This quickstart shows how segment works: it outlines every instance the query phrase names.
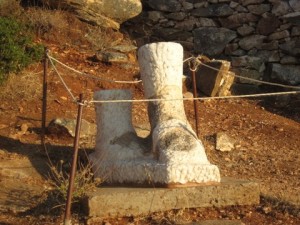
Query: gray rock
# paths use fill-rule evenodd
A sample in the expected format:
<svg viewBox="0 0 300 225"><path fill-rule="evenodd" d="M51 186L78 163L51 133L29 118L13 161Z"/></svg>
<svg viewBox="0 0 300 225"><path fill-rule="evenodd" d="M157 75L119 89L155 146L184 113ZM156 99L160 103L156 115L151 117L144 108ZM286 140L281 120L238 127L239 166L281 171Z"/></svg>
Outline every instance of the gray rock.
<svg viewBox="0 0 300 225"><path fill-rule="evenodd" d="M245 37L239 41L239 44L241 48L245 50L249 50L253 48L260 48L263 42L266 38L265 36L261 35L253 35Z"/></svg>
<svg viewBox="0 0 300 225"><path fill-rule="evenodd" d="M76 126L76 122L78 122L74 119L58 118L56 118L49 123L48 128L47 128L50 133L60 135L68 134L72 136L73 137L75 137ZM83 119L82 120L81 127L80 138L84 138L88 137L93 136L96 134L96 125L89 122Z"/></svg>
<svg viewBox="0 0 300 225"><path fill-rule="evenodd" d="M229 16L233 14L235 12L226 4L214 4L209 6L205 8L199 8L192 10L191 14L194 16L199 17L220 17Z"/></svg>
<svg viewBox="0 0 300 225"><path fill-rule="evenodd" d="M156 22L157 22L161 19L165 17L163 16L162 12L156 11L149 11L148 13L148 17L151 21Z"/></svg>
<svg viewBox="0 0 300 225"><path fill-rule="evenodd" d="M235 147L235 141L225 133L223 132L221 132L216 134L216 150L218 150L224 152L232 151Z"/></svg>
<svg viewBox="0 0 300 225"><path fill-rule="evenodd" d="M271 14L267 14L266 16L260 19L257 25L257 32L260 34L264 35L268 35L275 31L280 25L280 23L279 19L275 16Z"/></svg>
<svg viewBox="0 0 300 225"><path fill-rule="evenodd" d="M252 27L247 24L244 24L244 25L238 28L237 31L241 36L246 36L251 34L254 33L255 29L255 28Z"/></svg>
<svg viewBox="0 0 300 225"><path fill-rule="evenodd" d="M236 11L240 13L245 13L249 12L247 8L240 5L239 4L236 8Z"/></svg>
<svg viewBox="0 0 300 225"><path fill-rule="evenodd" d="M184 1L183 0L182 5L185 10L192 10L194 8L194 4Z"/></svg>
<svg viewBox="0 0 300 225"><path fill-rule="evenodd" d="M203 27L204 28L199 28L194 30L193 32L194 36L195 52L203 54L210 56L213 56L221 54L225 48L228 43L232 40L237 37L237 33L233 31L225 28Z"/></svg>
<svg viewBox="0 0 300 225"><path fill-rule="evenodd" d="M259 50L257 51L256 51L252 53L249 52L250 57L251 56L254 56L262 58L265 62L279 62L280 60L279 52L276 50L271 51L265 50Z"/></svg>
<svg viewBox="0 0 300 225"><path fill-rule="evenodd" d="M261 15L266 12L270 11L271 7L271 5L269 4L261 4L257 5L251 5L247 6L248 10L252 13L257 15Z"/></svg>
<svg viewBox="0 0 300 225"><path fill-rule="evenodd" d="M294 13L290 13L283 16L283 18L290 22L290 23L300 26L300 12L292 12Z"/></svg>
<svg viewBox="0 0 300 225"><path fill-rule="evenodd" d="M114 46L108 49L109 51L110 49L113 50L125 53L131 52L136 50L137 48L136 46L132 45L118 45Z"/></svg>
<svg viewBox="0 0 300 225"><path fill-rule="evenodd" d="M242 25L247 23L254 22L258 21L259 17L250 13L239 13L232 15L226 18L220 18L219 21L220 21L222 26L230 29L232 28L236 28Z"/></svg>
<svg viewBox="0 0 300 225"><path fill-rule="evenodd" d="M175 13L170 13L164 16L166 17L166 18L178 21L180 21L184 20L185 16L186 18L186 13L182 12L173 12Z"/></svg>
<svg viewBox="0 0 300 225"><path fill-rule="evenodd" d="M126 54L118 52L111 51L107 50L109 51L97 51L95 55L95 59L102 62L109 63L125 63L129 61L129 59Z"/></svg>
<svg viewBox="0 0 300 225"><path fill-rule="evenodd" d="M298 11L299 13L300 9L300 1L298 0L289 0L289 5L291 6L293 10L297 12Z"/></svg>
<svg viewBox="0 0 300 225"><path fill-rule="evenodd" d="M298 58L291 56L283 56L280 61L281 64L298 64L300 62Z"/></svg>
<svg viewBox="0 0 300 225"><path fill-rule="evenodd" d="M266 43L262 43L261 46L261 48L259 49L266 50L277 50L279 46L279 44L277 40L274 41Z"/></svg>
<svg viewBox="0 0 300 225"><path fill-rule="evenodd" d="M249 69L243 68L232 68L232 71L238 75L242 77L249 78L256 80L258 80L257 82L246 79L241 78L237 78L237 82L247 84L253 84L258 85L262 84L258 81L261 80L263 77L263 72L259 72L256 70Z"/></svg>
<svg viewBox="0 0 300 225"><path fill-rule="evenodd" d="M281 31L270 34L268 37L269 40L278 40L282 39L287 38L291 35L290 34L288 30L283 30L285 31Z"/></svg>
<svg viewBox="0 0 300 225"><path fill-rule="evenodd" d="M279 48L286 54L294 56L298 56L299 58L300 54L300 38L298 39L292 40L284 43L284 44L279 45Z"/></svg>
<svg viewBox="0 0 300 225"><path fill-rule="evenodd" d="M291 8L288 2L284 1L277 1L273 3L273 7L271 13L277 16L279 16L286 15L291 9Z"/></svg>
<svg viewBox="0 0 300 225"><path fill-rule="evenodd" d="M298 26L296 26L292 28L291 35L292 37L296 36L300 36L300 27Z"/></svg>
<svg viewBox="0 0 300 225"><path fill-rule="evenodd" d="M250 56L242 56L240 57L232 57L232 66L235 67L245 67L249 68L254 69L260 72L264 71L265 67L263 59L258 57Z"/></svg>
<svg viewBox="0 0 300 225"><path fill-rule="evenodd" d="M146 0L147 4L154 9L157 10L165 12L179 12L181 9L181 5L179 1L177 0Z"/></svg>
<svg viewBox="0 0 300 225"><path fill-rule="evenodd" d="M273 63L274 64L270 64L271 78L291 85L299 85L300 83L300 66L286 65L277 64Z"/></svg>
<svg viewBox="0 0 300 225"><path fill-rule="evenodd" d="M199 18L198 23L198 27L216 27L216 22L215 24L214 20L207 18Z"/></svg>
<svg viewBox="0 0 300 225"><path fill-rule="evenodd" d="M142 12L142 5L140 0L129 0L127 1L111 0L91 1L81 0L42 0L43 3L52 7L56 8L60 7L69 9L75 12L78 17L83 20L104 27L109 27L115 29L119 29L121 23L125 22L127 20L136 16Z"/></svg>
<svg viewBox="0 0 300 225"><path fill-rule="evenodd" d="M185 41L190 38L192 37L192 33L187 31L182 31L178 29L172 28L162 28L154 31L155 36L159 37L167 41Z"/></svg>
<svg viewBox="0 0 300 225"><path fill-rule="evenodd" d="M263 0L244 0L240 2L243 4L241 5L245 6L253 4L259 4L265 1Z"/></svg>
<svg viewBox="0 0 300 225"><path fill-rule="evenodd" d="M194 19L185 20L177 23L175 26L176 29L178 29L186 31L192 31L195 27L199 26L196 24L198 24L198 20L194 18Z"/></svg>
<svg viewBox="0 0 300 225"><path fill-rule="evenodd" d="M229 55L233 55L231 54L235 51L239 48L239 45L236 43L232 43L228 44L225 48L225 54Z"/></svg>

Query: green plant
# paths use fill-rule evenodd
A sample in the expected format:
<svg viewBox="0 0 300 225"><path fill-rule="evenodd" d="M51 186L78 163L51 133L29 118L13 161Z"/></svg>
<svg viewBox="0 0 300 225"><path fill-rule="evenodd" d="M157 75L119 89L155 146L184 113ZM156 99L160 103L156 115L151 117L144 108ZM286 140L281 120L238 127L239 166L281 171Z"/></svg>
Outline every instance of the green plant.
<svg viewBox="0 0 300 225"><path fill-rule="evenodd" d="M0 83L3 83L6 79L9 73L14 72L18 72L32 63L38 61L42 58L43 52L43 46L33 43L32 38L30 32L27 31L26 27L13 18L4 17L0 17Z"/></svg>

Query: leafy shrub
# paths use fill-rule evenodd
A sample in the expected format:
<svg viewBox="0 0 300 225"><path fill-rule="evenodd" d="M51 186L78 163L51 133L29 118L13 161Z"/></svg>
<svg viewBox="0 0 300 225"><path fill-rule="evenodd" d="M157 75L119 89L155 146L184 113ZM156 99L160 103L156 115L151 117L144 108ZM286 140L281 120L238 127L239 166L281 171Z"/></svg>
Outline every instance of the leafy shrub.
<svg viewBox="0 0 300 225"><path fill-rule="evenodd" d="M31 34L27 31L26 27L12 18L4 17L0 17L0 84L7 79L9 72L18 72L25 67L32 63L37 61L41 59L43 54L43 47L32 42Z"/></svg>

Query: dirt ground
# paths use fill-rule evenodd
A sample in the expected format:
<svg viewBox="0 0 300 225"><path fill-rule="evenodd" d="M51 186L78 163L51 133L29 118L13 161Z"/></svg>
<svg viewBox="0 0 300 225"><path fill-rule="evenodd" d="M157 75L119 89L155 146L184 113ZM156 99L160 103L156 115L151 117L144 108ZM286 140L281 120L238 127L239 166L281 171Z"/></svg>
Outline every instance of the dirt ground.
<svg viewBox="0 0 300 225"><path fill-rule="evenodd" d="M300 95L288 99L284 98L269 97L250 99L212 100L199 101L199 108L200 138L204 143L209 160L220 168L221 176L226 176L251 180L261 183L261 204L253 206L236 206L221 208L214 208L175 210L168 212L161 212L137 218L130 218L108 219L94 224L172 224L212 219L239 220L248 225L267 224L300 224L300 101ZM0 224L58 224L62 222L64 206L57 203L52 195L53 188L49 183L49 158L56 165L63 160L63 165L67 165L71 160L73 139L67 136L53 135L48 134L46 138L48 155L40 145L42 96L42 82L43 68L41 64L31 66L19 75L12 75L6 85L0 88L0 177L0 200L5 202L12 207L1 207ZM95 53L83 42L64 43L56 41L41 39L48 47L51 55L75 69L98 77L115 80L126 80L131 81L139 78L138 66L125 67L119 64L107 64L93 61L92 57ZM105 82L77 75L73 72L56 65L58 70L76 98L80 93L84 94L84 100L91 100L94 91L101 89L130 89L135 99L143 99L143 84L119 84ZM77 114L77 107L59 79L52 67L49 65L48 90L47 123L58 117L71 118L75 119ZM235 140L235 149L229 152L220 152L215 149L216 133L224 132ZM147 107L146 103L133 104L133 125L148 127ZM86 220L80 205L75 204L73 211L74 218L78 224L84 224ZM185 100L185 107L187 118L195 128L193 102ZM89 105L84 108L83 118L95 124L94 105ZM93 151L93 142L89 140L82 140L80 144L81 150L88 152ZM12 165L26 168L33 167L24 175L7 170ZM80 160L84 161L84 155L81 151ZM262 91L275 90L263 88ZM185 86L184 90L189 90L189 86ZM19 206L14 209L14 203Z"/></svg>

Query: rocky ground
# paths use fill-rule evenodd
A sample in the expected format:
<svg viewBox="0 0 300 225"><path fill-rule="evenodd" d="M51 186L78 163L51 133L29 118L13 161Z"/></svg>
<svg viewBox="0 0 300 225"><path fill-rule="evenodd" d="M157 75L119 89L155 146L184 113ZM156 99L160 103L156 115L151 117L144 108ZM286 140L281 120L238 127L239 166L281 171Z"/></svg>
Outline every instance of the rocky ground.
<svg viewBox="0 0 300 225"><path fill-rule="evenodd" d="M238 220L248 225L265 224L300 224L300 166L300 113L300 95L286 99L273 97L249 99L215 100L199 101L200 138L204 143L208 157L211 162L219 166L222 176L247 179L259 182L261 186L261 204L253 206L236 206L221 208L189 209L160 212L142 217L130 218L107 219L96 224L177 224L195 221L216 219L231 220ZM7 84L0 88L0 140L0 210L0 224L58 224L62 222L64 203L57 193L57 187L53 185L51 168L55 167L57 171L68 171L72 153L73 138L64 134L47 134L46 139L47 151L40 145L42 96L42 65L36 63L18 75L12 75ZM42 40L49 48L50 54L71 67L99 78L131 81L139 78L139 72L133 54L128 53L130 61L124 64L104 63L95 60L95 52L82 42L70 44L51 40ZM119 84L102 81L79 75L56 64L58 70L76 98L82 92L85 100L91 100L94 91L101 89L117 89L124 88L132 90L135 99L143 99L143 86L139 84ZM75 119L77 114L77 106L50 65L49 65L47 123L58 117ZM137 127L146 129L149 127L146 107L146 103L133 104L133 124ZM234 149L228 152L216 151L216 134L221 132L230 136L234 143ZM92 152L94 147L93 138L80 140L80 162L86 166L86 153ZM84 224L87 220L79 204L75 204L72 211L77 224ZM91 104L83 108L83 118L95 124L94 106ZM185 101L185 109L189 121L195 128L193 105L192 101ZM268 91L273 89L261 88L261 91ZM187 92L190 88L188 84L184 88Z"/></svg>

